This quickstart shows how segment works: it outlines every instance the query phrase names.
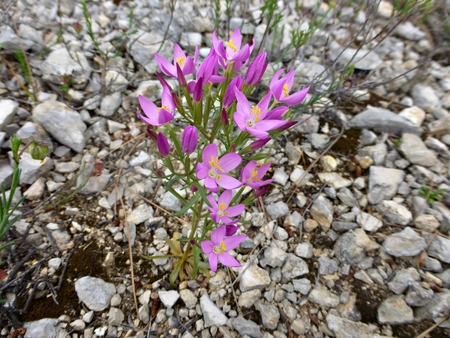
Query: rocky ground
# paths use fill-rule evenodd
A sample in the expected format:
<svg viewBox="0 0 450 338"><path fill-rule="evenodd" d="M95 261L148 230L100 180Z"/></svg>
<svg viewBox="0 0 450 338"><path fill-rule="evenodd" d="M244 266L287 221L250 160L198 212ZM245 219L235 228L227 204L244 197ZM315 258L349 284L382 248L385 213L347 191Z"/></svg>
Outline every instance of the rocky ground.
<svg viewBox="0 0 450 338"><path fill-rule="evenodd" d="M2 252L1 295L5 302L1 309L1 337L254 337L415 337L448 337L450 324L450 169L450 68L442 53L449 53L436 25L427 25L415 15L404 21L391 17L392 3L382 1L373 5L338 3L336 9L323 2L317 9L314 1L280 1L281 22L266 35L267 22L259 0L235 3L227 17L224 2L217 22L221 33L238 28L258 41L258 47L269 52L270 62L261 91L282 64L296 70L296 86L312 85L308 101L324 93L346 64L355 63L355 69L317 102L295 110L300 124L262 151L271 150L274 184L261 201L245 211L240 231L250 237L233 252L244 267L237 269L220 269L208 279L201 275L172 289L167 281L173 265L168 259L145 260L142 256L165 254L169 249L164 240L176 231L186 234L190 227L188 215L170 219L165 216L182 208L180 202L164 189L153 171L164 169L136 113L138 93L157 101L161 94L153 53L158 52L170 59L174 41L192 53L194 45L201 45L200 55L207 55L216 21L210 1L92 1L87 7L96 44L90 39L81 4L74 0L18 1L1 3L0 43L3 47L0 78L0 183L10 186L12 172L9 136L15 133L26 142L32 138L53 143L53 151L42 163L25 152L21 158L21 195L28 196L19 210L22 216L6 236L16 244ZM308 21L324 17L322 25L298 51L290 46L291 30L306 30ZM14 57L15 50L26 49L31 79ZM28 97L11 68L37 102ZM439 24L439 9L429 15Z"/></svg>

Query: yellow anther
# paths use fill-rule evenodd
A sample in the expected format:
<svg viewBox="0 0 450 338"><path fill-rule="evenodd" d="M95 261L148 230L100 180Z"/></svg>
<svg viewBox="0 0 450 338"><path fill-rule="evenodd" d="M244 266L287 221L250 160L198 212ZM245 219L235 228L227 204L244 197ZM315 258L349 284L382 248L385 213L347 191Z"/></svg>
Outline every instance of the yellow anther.
<svg viewBox="0 0 450 338"><path fill-rule="evenodd" d="M288 84L284 84L283 87L282 92L283 90L283 93L285 96L286 97L290 96L289 95L289 88Z"/></svg>
<svg viewBox="0 0 450 338"><path fill-rule="evenodd" d="M179 57L175 59L177 60L176 61L180 67L181 68L184 66L185 62L185 58L183 57Z"/></svg>
<svg viewBox="0 0 450 338"><path fill-rule="evenodd" d="M234 53L235 52L237 51L237 47L234 44L233 40L231 38L226 44L229 48L233 49Z"/></svg>
<svg viewBox="0 0 450 338"><path fill-rule="evenodd" d="M252 105L251 107L251 111L252 115L253 115L257 116L255 118L255 122L259 122L261 113L261 111L259 107Z"/></svg>
<svg viewBox="0 0 450 338"><path fill-rule="evenodd" d="M219 253L221 254L226 251L227 248L225 242L222 240L219 245Z"/></svg>
<svg viewBox="0 0 450 338"><path fill-rule="evenodd" d="M219 210L223 211L224 210L226 209L226 204L223 202L219 204Z"/></svg>
<svg viewBox="0 0 450 338"><path fill-rule="evenodd" d="M215 167L216 168L222 172L224 172L224 171L219 164L219 162L218 157L216 157L212 156L210 161L209 162L209 163L211 167ZM220 178L218 174L217 176L218 180Z"/></svg>
<svg viewBox="0 0 450 338"><path fill-rule="evenodd" d="M170 112L170 110L167 106L163 105L164 106L158 107L158 114L159 114L161 109L163 109L167 111L168 112Z"/></svg>
<svg viewBox="0 0 450 338"><path fill-rule="evenodd" d="M259 181L258 180L258 176L257 178L258 171L254 168L252 168L252 172L251 176L249 180Z"/></svg>

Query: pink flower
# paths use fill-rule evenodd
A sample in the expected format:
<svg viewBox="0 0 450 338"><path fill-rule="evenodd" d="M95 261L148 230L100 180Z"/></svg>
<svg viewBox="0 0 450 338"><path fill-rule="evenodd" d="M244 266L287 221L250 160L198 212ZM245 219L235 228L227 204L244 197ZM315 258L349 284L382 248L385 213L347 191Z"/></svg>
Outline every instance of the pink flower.
<svg viewBox="0 0 450 338"><path fill-rule="evenodd" d="M188 85L189 92L194 94L194 100L200 101L202 96L203 86L208 83L218 83L222 82L226 80L226 78L218 75L218 57L213 48L201 64L196 74L196 80L190 81Z"/></svg>
<svg viewBox="0 0 450 338"><path fill-rule="evenodd" d="M225 238L226 234L226 226L220 226L212 232L211 236L211 240L205 240L200 243L202 249L204 253L208 255L208 258L211 270L215 272L217 271L218 261L220 261L223 265L227 266L236 267L241 267L241 264L232 256L227 252L235 248L248 237L245 235L237 236L233 236Z"/></svg>
<svg viewBox="0 0 450 338"><path fill-rule="evenodd" d="M254 105L250 106L249 102L243 93L236 89L235 90L237 101L237 109L233 116L236 125L243 131L248 131L250 134L259 139L264 139L269 137L268 131L275 129L285 124L285 121L275 120L265 120L269 103L272 95L269 92L256 106Z"/></svg>
<svg viewBox="0 0 450 338"><path fill-rule="evenodd" d="M184 131L182 135L182 144L181 142L183 152L188 153L186 154L191 154L196 148L198 140L198 134L196 128L193 126L188 126Z"/></svg>
<svg viewBox="0 0 450 338"><path fill-rule="evenodd" d="M170 152L170 146L167 139L164 134L160 132L157 137L157 143L158 149L162 156L167 156Z"/></svg>
<svg viewBox="0 0 450 338"><path fill-rule="evenodd" d="M232 197L232 190L225 190L219 197L217 203L212 194L208 195L207 198L211 205L211 207L208 207L211 212L211 218L217 223L224 224L228 224L234 221L231 217L234 217L239 215L243 212L245 208L245 204L241 204L234 206L230 207L229 205L231 201Z"/></svg>
<svg viewBox="0 0 450 338"><path fill-rule="evenodd" d="M204 148L202 155L203 163L198 163L196 169L196 174L199 179L205 179L205 187L211 191L217 193L218 191L218 185L225 189L234 189L239 187L243 184L236 179L226 174L228 172L237 167L241 161L240 155L232 152L225 155L219 159L218 156L218 148L216 144L210 144Z"/></svg>
<svg viewBox="0 0 450 338"><path fill-rule="evenodd" d="M162 72L168 76L172 76L173 77L178 78L176 66L178 64L182 71L185 76L194 72L195 72L195 64L198 57L198 48L197 46L194 61L191 57L187 57L181 48L178 44L174 44L174 60L172 64L163 57L156 53L155 58Z"/></svg>
<svg viewBox="0 0 450 338"><path fill-rule="evenodd" d="M239 30L240 29L236 29L231 36L229 41L225 42L218 40L215 30L212 37L213 45L214 49L219 56L219 64L225 69L228 62L235 62L234 71L239 71L247 63L255 44L254 39L251 47L247 44L241 48L242 40L242 36Z"/></svg>
<svg viewBox="0 0 450 338"><path fill-rule="evenodd" d="M268 64L266 61L266 53L261 53L255 58L248 68L244 78L245 83L249 85L254 86L259 82L264 74Z"/></svg>
<svg viewBox="0 0 450 338"><path fill-rule="evenodd" d="M302 102L306 96L309 90L309 86L304 89L300 91L290 95L289 92L292 88L294 80L294 70L289 71L286 75L279 79L279 77L284 70L282 69L275 73L271 81L270 86L270 90L274 97L276 101L290 105L296 105Z"/></svg>
<svg viewBox="0 0 450 338"><path fill-rule="evenodd" d="M241 174L241 178L243 183L249 186L254 189L258 189L263 186L272 183L275 179L262 180L267 171L271 165L271 163L266 164L258 167L257 162L251 161L242 169Z"/></svg>
<svg viewBox="0 0 450 338"><path fill-rule="evenodd" d="M141 114L138 109L138 114L139 118L145 122L150 125L156 126L160 126L165 124L173 120L174 118L173 114L175 107L169 88L163 85L162 102L162 106L158 107L151 101L141 95L138 96L139 103L145 115Z"/></svg>

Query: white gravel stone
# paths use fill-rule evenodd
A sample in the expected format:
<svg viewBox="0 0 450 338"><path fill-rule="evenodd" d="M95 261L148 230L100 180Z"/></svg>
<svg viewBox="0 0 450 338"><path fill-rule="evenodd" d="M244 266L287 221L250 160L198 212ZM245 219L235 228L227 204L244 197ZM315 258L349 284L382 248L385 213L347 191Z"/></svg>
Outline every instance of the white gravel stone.
<svg viewBox="0 0 450 338"><path fill-rule="evenodd" d="M362 227L365 231L372 232L376 231L380 228L381 228L383 224L382 223L379 219L367 213L361 212L356 218L358 225Z"/></svg>
<svg viewBox="0 0 450 338"><path fill-rule="evenodd" d="M173 306L177 301L180 297L180 294L175 290L170 290L168 291L160 291L158 292L161 302L168 308L172 308Z"/></svg>
<svg viewBox="0 0 450 338"><path fill-rule="evenodd" d="M256 289L264 290L270 284L271 280L267 271L254 264L253 264L244 271L241 276L240 285L240 291L245 292Z"/></svg>
<svg viewBox="0 0 450 338"><path fill-rule="evenodd" d="M206 292L200 299L200 305L202 310L204 322L205 322L205 327L217 326L219 327L225 325L228 319L225 315L209 297Z"/></svg>

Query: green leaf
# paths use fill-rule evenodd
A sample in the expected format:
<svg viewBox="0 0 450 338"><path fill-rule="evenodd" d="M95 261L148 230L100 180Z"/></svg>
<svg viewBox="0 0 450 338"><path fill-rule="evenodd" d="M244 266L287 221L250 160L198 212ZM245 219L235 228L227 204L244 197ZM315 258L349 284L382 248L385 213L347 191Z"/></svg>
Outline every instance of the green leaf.
<svg viewBox="0 0 450 338"><path fill-rule="evenodd" d="M173 287L175 286L175 282L178 277L179 274L182 266L183 266L184 260L180 260L176 265L174 270L172 272L169 279L171 286Z"/></svg>
<svg viewBox="0 0 450 338"><path fill-rule="evenodd" d="M181 249L179 247L179 242L177 247L176 243L172 240L167 238L165 240L166 242L169 246L174 255L182 255Z"/></svg>
<svg viewBox="0 0 450 338"><path fill-rule="evenodd" d="M171 217L184 215L201 196L201 194L197 192L191 200L179 211L170 215ZM198 211L194 210L192 210L196 213Z"/></svg>
<svg viewBox="0 0 450 338"><path fill-rule="evenodd" d="M157 256L142 256L143 258L148 260L161 259L172 258L176 256L173 255L161 255Z"/></svg>
<svg viewBox="0 0 450 338"><path fill-rule="evenodd" d="M204 189L199 183L200 182L194 182L195 187L197 187L198 191L198 192L202 197L203 201L210 207L211 207L211 204L209 202L207 198L206 193Z"/></svg>
<svg viewBox="0 0 450 338"><path fill-rule="evenodd" d="M191 277L194 279L197 277L199 267L199 263L200 251L199 247L196 244L193 248L194 253L193 264L193 269Z"/></svg>

